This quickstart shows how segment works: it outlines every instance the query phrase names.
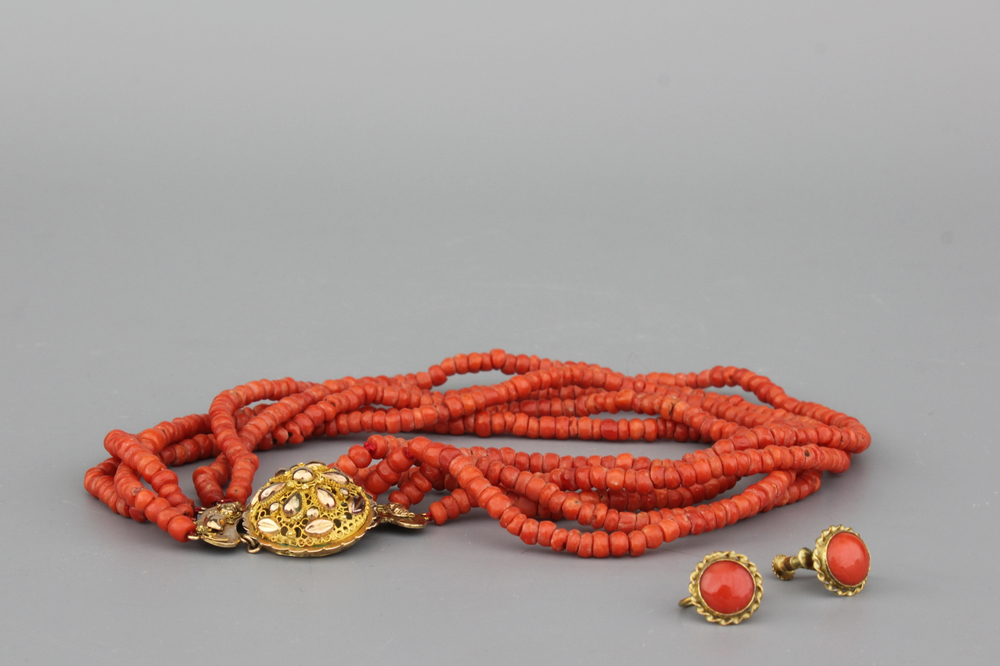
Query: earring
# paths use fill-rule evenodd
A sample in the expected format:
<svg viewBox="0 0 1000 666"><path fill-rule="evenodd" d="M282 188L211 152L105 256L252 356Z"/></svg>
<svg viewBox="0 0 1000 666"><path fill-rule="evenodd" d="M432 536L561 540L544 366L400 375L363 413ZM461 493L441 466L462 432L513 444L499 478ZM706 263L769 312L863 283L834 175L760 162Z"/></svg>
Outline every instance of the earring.
<svg viewBox="0 0 1000 666"><path fill-rule="evenodd" d="M801 549L796 556L777 555L772 562L772 568L777 577L782 580L791 580L796 569L810 569L815 570L820 581L830 590L841 596L852 596L864 589L870 569L870 555L866 545L859 535L850 528L843 526L832 526L820 535L813 550Z"/></svg>
<svg viewBox="0 0 1000 666"><path fill-rule="evenodd" d="M762 580L755 565L743 555L729 551L711 553L702 560L691 574L689 588L690 596L680 601L678 606L685 607L693 606L709 621L723 625L737 624L750 617L759 607L763 595Z"/></svg>

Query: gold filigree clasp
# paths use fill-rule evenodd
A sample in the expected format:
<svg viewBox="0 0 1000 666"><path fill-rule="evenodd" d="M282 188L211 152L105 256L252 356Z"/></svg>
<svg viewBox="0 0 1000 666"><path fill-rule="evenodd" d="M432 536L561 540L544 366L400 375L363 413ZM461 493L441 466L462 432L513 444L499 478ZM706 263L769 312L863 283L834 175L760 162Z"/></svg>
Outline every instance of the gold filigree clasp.
<svg viewBox="0 0 1000 666"><path fill-rule="evenodd" d="M239 533L237 526L243 515L243 506L237 502L223 502L213 506L204 508L199 511L195 521L196 529L195 533L189 536L189 540L200 540L217 547L226 548L233 548L245 542L244 536Z"/></svg>
<svg viewBox="0 0 1000 666"><path fill-rule="evenodd" d="M386 523L409 529L421 529L429 523L429 514L417 514L394 502L378 505L364 488L353 483L350 477L336 467L314 461L296 465L289 469L282 469L251 497L246 508L236 502L223 503L201 510L196 519L196 532L188 538L231 549L243 542L251 553L264 549L277 554L295 557L314 557L327 555L349 548L376 525Z"/></svg>
<svg viewBox="0 0 1000 666"><path fill-rule="evenodd" d="M401 527L409 529L420 529L424 527L428 524L428 514L424 513L420 514L415 514L404 507L400 504L393 502L376 506L376 511L378 524L388 523Z"/></svg>
<svg viewBox="0 0 1000 666"><path fill-rule="evenodd" d="M374 525L376 518L374 500L363 488L354 484L349 476L339 469L321 462L313 461L298 464L289 469L282 469L251 497L242 524L248 537L252 537L260 548L282 555L296 557L318 557L341 551L356 543Z"/></svg>

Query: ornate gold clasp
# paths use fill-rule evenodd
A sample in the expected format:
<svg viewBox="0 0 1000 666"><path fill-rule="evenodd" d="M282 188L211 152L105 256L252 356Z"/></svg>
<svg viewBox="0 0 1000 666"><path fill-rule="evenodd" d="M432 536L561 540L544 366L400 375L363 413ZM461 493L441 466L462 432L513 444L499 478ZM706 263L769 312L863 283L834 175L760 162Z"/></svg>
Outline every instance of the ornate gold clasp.
<svg viewBox="0 0 1000 666"><path fill-rule="evenodd" d="M232 548L237 546L244 540L237 527L243 513L243 506L237 502L224 502L200 510L195 521L196 529L195 533L189 536L189 540L200 540L214 546L225 548Z"/></svg>
<svg viewBox="0 0 1000 666"><path fill-rule="evenodd" d="M196 520L196 532L188 538L228 549L245 542L250 552L256 552L263 548L277 554L298 557L316 557L338 552L351 546L373 527L385 523L409 529L424 528L429 522L427 513L415 514L398 503L376 504L372 496L336 467L313 461L281 470L253 495L246 508L236 502L221 503L200 511Z"/></svg>

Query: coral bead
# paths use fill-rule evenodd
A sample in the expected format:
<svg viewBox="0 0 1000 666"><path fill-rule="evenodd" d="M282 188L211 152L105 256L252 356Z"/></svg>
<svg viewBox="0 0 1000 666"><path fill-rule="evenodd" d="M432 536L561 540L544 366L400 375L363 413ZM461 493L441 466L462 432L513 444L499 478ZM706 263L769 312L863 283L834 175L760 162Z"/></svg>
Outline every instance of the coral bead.
<svg viewBox="0 0 1000 666"><path fill-rule="evenodd" d="M837 581L846 586L853 586L858 585L866 579L870 568L870 556L865 544L858 536L848 532L840 532L831 539L827 548L827 562L830 572Z"/></svg>
<svg viewBox="0 0 1000 666"><path fill-rule="evenodd" d="M748 569L737 562L726 560L721 560L709 565L703 572L699 581L699 589L704 602L713 610L722 614L732 614L741 611L750 605L755 593L755 585L753 577Z"/></svg>

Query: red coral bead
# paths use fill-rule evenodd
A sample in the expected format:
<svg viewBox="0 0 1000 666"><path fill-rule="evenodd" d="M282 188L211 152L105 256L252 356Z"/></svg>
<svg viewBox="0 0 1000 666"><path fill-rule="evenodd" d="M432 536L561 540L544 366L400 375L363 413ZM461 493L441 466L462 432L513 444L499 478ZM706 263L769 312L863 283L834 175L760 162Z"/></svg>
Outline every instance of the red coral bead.
<svg viewBox="0 0 1000 666"><path fill-rule="evenodd" d="M699 587L702 598L708 607L721 614L732 614L741 611L749 606L754 596L755 590L754 580L749 570L737 562L726 560L720 560L708 566L701 575L699 582Z"/></svg>
<svg viewBox="0 0 1000 666"><path fill-rule="evenodd" d="M870 556L865 544L859 537L849 532L841 532L833 536L827 547L827 562L830 572L837 581L846 586L856 586L865 580L869 572L870 566Z"/></svg>

